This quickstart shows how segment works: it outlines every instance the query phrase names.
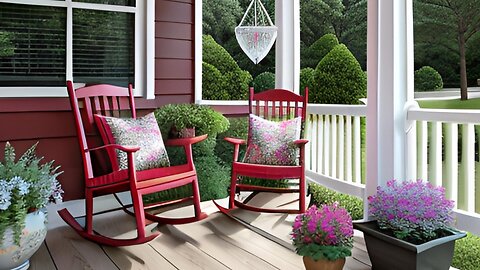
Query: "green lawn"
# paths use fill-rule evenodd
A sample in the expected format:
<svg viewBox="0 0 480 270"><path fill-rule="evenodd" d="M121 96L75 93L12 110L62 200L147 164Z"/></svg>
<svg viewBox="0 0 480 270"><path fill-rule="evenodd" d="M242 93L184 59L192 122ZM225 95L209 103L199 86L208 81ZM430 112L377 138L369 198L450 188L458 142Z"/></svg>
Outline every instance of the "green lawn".
<svg viewBox="0 0 480 270"><path fill-rule="evenodd" d="M458 99L438 100L417 100L418 103L421 108L444 109L480 109L480 98L471 98L473 99L463 100Z"/></svg>

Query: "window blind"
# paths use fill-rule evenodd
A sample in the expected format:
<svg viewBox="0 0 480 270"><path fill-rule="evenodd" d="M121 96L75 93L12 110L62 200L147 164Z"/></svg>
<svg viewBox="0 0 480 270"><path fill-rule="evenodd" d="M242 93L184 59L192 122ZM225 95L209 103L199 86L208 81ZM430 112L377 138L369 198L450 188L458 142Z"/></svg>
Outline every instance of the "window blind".
<svg viewBox="0 0 480 270"><path fill-rule="evenodd" d="M107 83L119 85L126 85L134 80L134 14L128 13L105 11L93 10L73 9L73 73L74 81L78 82L93 83Z"/></svg>
<svg viewBox="0 0 480 270"><path fill-rule="evenodd" d="M0 86L46 86L65 85L66 61L66 12L65 8L26 5L16 4L0 3Z"/></svg>

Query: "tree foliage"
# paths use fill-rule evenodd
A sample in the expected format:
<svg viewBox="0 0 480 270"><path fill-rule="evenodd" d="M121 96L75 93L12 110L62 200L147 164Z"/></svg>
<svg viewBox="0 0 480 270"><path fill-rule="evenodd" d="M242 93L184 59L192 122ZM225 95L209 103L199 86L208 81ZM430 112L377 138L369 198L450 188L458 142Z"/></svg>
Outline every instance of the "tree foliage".
<svg viewBox="0 0 480 270"><path fill-rule="evenodd" d="M431 45L442 46L457 53L460 72L460 77L461 99L467 99L467 77L466 54L468 41L480 30L480 11L479 13L480 0L464 0L460 1L444 0L415 0L415 19L414 17L417 42Z"/></svg>
<svg viewBox="0 0 480 270"><path fill-rule="evenodd" d="M366 97L366 76L358 62L352 54L344 44L339 44L332 49L319 63L315 70L315 81L318 86L310 95L310 99L312 103L334 104L358 104L360 98Z"/></svg>
<svg viewBox="0 0 480 270"><path fill-rule="evenodd" d="M338 20L341 18L344 7L341 0L302 0L300 3L300 15L301 39L308 47L312 44L320 37L327 33L333 33L334 31L333 22Z"/></svg>
<svg viewBox="0 0 480 270"><path fill-rule="evenodd" d="M240 21L243 13L238 0L203 0L203 23L202 25L204 33L212 36L216 42L222 44L232 38L235 38L234 30Z"/></svg>
<svg viewBox="0 0 480 270"><path fill-rule="evenodd" d="M207 78L208 82L203 86L210 87L208 84L213 82L217 84L204 92L204 99L228 99L237 100L246 99L248 91L248 88L253 79L249 72L241 69L229 53L210 36L204 34L203 39L203 62L210 65L202 64L204 80L207 76L212 75L216 78ZM219 93L215 92L216 90L220 91ZM216 68L218 72L215 71Z"/></svg>

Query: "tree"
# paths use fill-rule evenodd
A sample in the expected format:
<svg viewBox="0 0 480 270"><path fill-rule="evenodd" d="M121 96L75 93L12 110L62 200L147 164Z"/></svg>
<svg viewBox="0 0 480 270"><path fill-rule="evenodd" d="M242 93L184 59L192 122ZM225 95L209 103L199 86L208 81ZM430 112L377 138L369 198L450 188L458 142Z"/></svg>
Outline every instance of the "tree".
<svg viewBox="0 0 480 270"><path fill-rule="evenodd" d="M325 34L334 32L332 21L337 21L341 18L344 7L341 0L302 0L300 3L300 16L301 40L306 44L304 45L309 46L319 38Z"/></svg>
<svg viewBox="0 0 480 270"><path fill-rule="evenodd" d="M418 41L431 44L441 44L447 48L456 51L459 57L460 77L461 99L464 100L468 99L467 84L466 52L467 48L466 44L480 29L480 14L479 10L480 4L480 0L463 0L459 1L449 0L415 0L415 15L416 31L419 30L415 37L419 37Z"/></svg>
<svg viewBox="0 0 480 270"><path fill-rule="evenodd" d="M232 38L235 38L234 30L242 18L243 12L238 0L203 0L203 23L202 25L204 34L211 35L215 40L217 42L223 45L227 41Z"/></svg>

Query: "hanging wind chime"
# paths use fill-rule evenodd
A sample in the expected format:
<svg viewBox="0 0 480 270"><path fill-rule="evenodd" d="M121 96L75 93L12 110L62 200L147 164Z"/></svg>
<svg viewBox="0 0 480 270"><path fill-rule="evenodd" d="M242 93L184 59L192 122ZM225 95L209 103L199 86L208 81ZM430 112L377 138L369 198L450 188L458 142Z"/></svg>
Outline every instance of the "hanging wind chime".
<svg viewBox="0 0 480 270"><path fill-rule="evenodd" d="M272 47L277 36L277 27L272 22L264 6L260 0L252 0L247 9L239 25L235 29L236 38L240 46L247 56L257 65L268 53Z"/></svg>

